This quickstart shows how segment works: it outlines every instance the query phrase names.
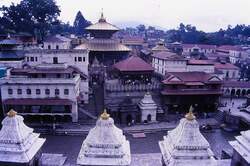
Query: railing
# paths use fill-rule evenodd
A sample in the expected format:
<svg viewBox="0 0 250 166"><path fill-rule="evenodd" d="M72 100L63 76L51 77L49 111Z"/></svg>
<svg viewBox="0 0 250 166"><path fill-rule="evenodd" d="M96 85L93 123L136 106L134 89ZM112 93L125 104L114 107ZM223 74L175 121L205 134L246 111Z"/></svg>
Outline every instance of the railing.
<svg viewBox="0 0 250 166"><path fill-rule="evenodd" d="M113 83L105 83L105 90L112 92L121 92L138 91L147 91L156 90L160 89L160 84L155 82L154 82L150 84L134 84L136 85L129 84Z"/></svg>

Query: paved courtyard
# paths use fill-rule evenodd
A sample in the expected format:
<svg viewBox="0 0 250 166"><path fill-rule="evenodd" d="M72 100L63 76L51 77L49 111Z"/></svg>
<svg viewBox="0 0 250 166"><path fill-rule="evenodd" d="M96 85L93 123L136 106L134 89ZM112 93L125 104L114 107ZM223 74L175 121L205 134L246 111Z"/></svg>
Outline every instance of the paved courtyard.
<svg viewBox="0 0 250 166"><path fill-rule="evenodd" d="M59 136L43 135L41 136L47 138L46 142L42 150L46 153L61 153L67 155L67 165L75 165L77 157L81 147L82 142L85 138L85 136ZM130 141L132 157L132 161L135 162L135 161L142 162L142 161L146 162L147 157L145 157L147 153L152 153L152 162L154 159L157 164L161 161L156 159L158 155L159 157L160 150L158 145L158 141L163 139L163 136L166 135L166 132L157 132L155 133L146 133L146 138L134 138L129 134L126 135L128 140ZM221 150L224 150L229 153L232 153L232 147L228 144L228 140L233 140L235 135L237 135L240 133L226 133L220 130L215 130L212 132L206 133L202 133L208 140L217 158L220 158ZM144 155L138 155L142 153ZM140 158L140 160L135 158Z"/></svg>

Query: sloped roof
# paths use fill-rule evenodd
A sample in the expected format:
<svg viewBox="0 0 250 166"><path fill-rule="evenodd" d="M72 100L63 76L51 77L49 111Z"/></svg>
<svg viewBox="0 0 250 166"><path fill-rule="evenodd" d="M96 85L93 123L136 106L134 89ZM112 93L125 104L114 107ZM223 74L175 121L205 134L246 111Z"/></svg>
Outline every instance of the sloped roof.
<svg viewBox="0 0 250 166"><path fill-rule="evenodd" d="M103 15L103 13L102 13L101 17L98 22L89 26L84 29L89 30L99 30L114 31L119 31L119 28L107 22Z"/></svg>
<svg viewBox="0 0 250 166"><path fill-rule="evenodd" d="M164 84L175 83L181 83L179 84L194 82L194 83L197 82L206 83L210 81L212 80L210 79L216 78L215 82L219 81L219 82L221 81L218 77L210 75L210 74L203 72L172 72L168 73L167 77L163 82Z"/></svg>
<svg viewBox="0 0 250 166"><path fill-rule="evenodd" d="M154 69L150 64L149 64L139 57L134 55L130 57L117 63L113 65L113 67L120 71L152 71L153 73Z"/></svg>
<svg viewBox="0 0 250 166"><path fill-rule="evenodd" d="M190 59L188 62L189 65L214 65L214 63L208 60L202 60Z"/></svg>
<svg viewBox="0 0 250 166"><path fill-rule="evenodd" d="M217 50L226 51L243 51L243 50L241 46L227 45L223 45L219 47L218 46Z"/></svg>
<svg viewBox="0 0 250 166"><path fill-rule="evenodd" d="M168 60L185 60L185 58L179 55L178 55L175 53L168 51L162 51L154 53L153 52L152 57L154 57L159 59Z"/></svg>
<svg viewBox="0 0 250 166"><path fill-rule="evenodd" d="M72 40L68 38L60 35L53 35L55 36L50 36L45 39L44 42L53 42L51 43L55 42L60 43L66 42L70 42Z"/></svg>
<svg viewBox="0 0 250 166"><path fill-rule="evenodd" d="M158 42L156 46L152 48L152 51L168 51L168 50L165 46L163 42L159 41L161 42Z"/></svg>
<svg viewBox="0 0 250 166"><path fill-rule="evenodd" d="M238 70L240 69L236 66L230 63L215 63L215 68L218 69L229 69Z"/></svg>
<svg viewBox="0 0 250 166"><path fill-rule="evenodd" d="M183 46L182 44L183 48L191 48L198 47L202 49L216 49L217 46L215 45L201 44L183 44Z"/></svg>
<svg viewBox="0 0 250 166"><path fill-rule="evenodd" d="M87 42L80 45L75 48L76 49L87 49L91 51L130 51L130 48L120 43L116 40L110 39L91 39L93 40L88 40Z"/></svg>

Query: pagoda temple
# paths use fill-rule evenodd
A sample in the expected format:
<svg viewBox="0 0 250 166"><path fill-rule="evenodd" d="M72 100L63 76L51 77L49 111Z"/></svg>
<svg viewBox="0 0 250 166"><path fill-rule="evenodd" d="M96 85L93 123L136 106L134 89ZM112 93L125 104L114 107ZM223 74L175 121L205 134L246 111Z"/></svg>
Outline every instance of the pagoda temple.
<svg viewBox="0 0 250 166"><path fill-rule="evenodd" d="M143 122L147 121L148 122L155 122L156 120L157 109L157 105L156 104L152 98L151 94L149 93L151 92L147 92L144 96L144 97L140 102L139 104L138 104L141 111L141 121Z"/></svg>
<svg viewBox="0 0 250 166"><path fill-rule="evenodd" d="M91 38L89 39L84 43L76 47L75 49L87 49L90 51L89 54L89 60L90 64L92 64L96 56L99 62L104 64L105 65L111 65L120 60L126 58L130 50L127 46L121 44L119 40L112 39L113 34L119 31L119 28L107 22L102 13L100 18L98 22L87 27L86 26L86 31L90 32Z"/></svg>
<svg viewBox="0 0 250 166"><path fill-rule="evenodd" d="M35 165L35 163L38 157L39 153L40 150L45 141L45 139L41 138L39 138L39 134L35 133L33 133L33 129L26 126L23 122L23 117L15 114L17 113L13 110L10 110L4 120L2 122L2 128L0 131L0 165L3 166L24 166L28 165L31 166Z"/></svg>
<svg viewBox="0 0 250 166"><path fill-rule="evenodd" d="M214 155L207 140L204 137L199 130L199 125L192 111L192 107L191 106L188 114L186 114L185 118L181 119L179 124L174 130L168 131L168 135L164 136L164 140L159 142L160 149L162 154L163 166L197 166L195 165L204 166L217 166L217 162L214 157Z"/></svg>
<svg viewBox="0 0 250 166"><path fill-rule="evenodd" d="M117 76L123 82L121 83L127 84L139 82L147 83L151 82L152 74L153 76L154 69L153 67L138 56L136 55L132 55L132 56L113 65L113 69L112 74Z"/></svg>
<svg viewBox="0 0 250 166"><path fill-rule="evenodd" d="M86 138L83 142L80 152L77 159L77 164L85 166L129 166L131 162L130 143L125 139L127 138L123 135L123 131L114 125L114 121L106 111L103 112L97 122L95 127L91 130Z"/></svg>

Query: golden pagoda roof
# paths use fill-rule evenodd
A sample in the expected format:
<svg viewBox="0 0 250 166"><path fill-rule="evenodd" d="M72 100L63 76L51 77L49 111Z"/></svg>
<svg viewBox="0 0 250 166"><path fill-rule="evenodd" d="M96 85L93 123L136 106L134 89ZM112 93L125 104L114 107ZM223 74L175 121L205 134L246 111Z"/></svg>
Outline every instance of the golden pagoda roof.
<svg viewBox="0 0 250 166"><path fill-rule="evenodd" d="M104 111L101 115L102 116L100 116L102 120L106 120L109 119L110 116L107 112L105 108Z"/></svg>
<svg viewBox="0 0 250 166"><path fill-rule="evenodd" d="M18 113L12 109L7 113L8 118L9 117L13 117Z"/></svg>
<svg viewBox="0 0 250 166"><path fill-rule="evenodd" d="M185 116L185 117L187 120L192 121L192 120L196 119L196 118L193 113L193 108L191 104L189 111Z"/></svg>
<svg viewBox="0 0 250 166"><path fill-rule="evenodd" d="M104 17L103 13L102 11L101 16L98 22L89 26L84 29L89 30L104 30L115 31L119 31L119 28L107 22L105 18Z"/></svg>

